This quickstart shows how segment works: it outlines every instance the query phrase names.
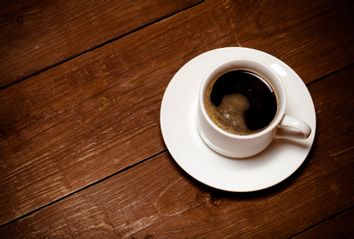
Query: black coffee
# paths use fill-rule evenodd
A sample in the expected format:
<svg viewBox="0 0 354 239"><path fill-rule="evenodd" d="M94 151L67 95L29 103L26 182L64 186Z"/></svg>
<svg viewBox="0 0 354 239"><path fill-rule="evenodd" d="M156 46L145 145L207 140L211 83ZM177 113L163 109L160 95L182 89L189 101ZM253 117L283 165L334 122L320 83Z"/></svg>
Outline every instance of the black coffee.
<svg viewBox="0 0 354 239"><path fill-rule="evenodd" d="M239 70L233 70L222 75L214 81L210 82L207 88L205 96L205 104L206 110L209 116L215 124L224 130L233 134L244 135L255 133L263 129L272 122L277 110L277 106L276 97L272 88L268 84L255 74L247 71Z"/></svg>

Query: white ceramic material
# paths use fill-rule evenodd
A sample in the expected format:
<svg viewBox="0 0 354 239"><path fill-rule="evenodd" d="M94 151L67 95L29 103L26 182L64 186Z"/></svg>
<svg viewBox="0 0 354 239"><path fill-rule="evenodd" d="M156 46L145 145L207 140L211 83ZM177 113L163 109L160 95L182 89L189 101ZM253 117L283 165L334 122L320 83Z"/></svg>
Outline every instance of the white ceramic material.
<svg viewBox="0 0 354 239"><path fill-rule="evenodd" d="M297 170L304 161L310 150L314 139L316 124L315 109L310 95L306 87L298 75L288 66L277 58L263 52L246 48L231 47L213 50L200 55L188 62L178 71L170 82L166 90L162 101L160 119L162 135L169 151L178 165L190 175L199 181L212 187L227 191L240 192L256 191L270 187L284 180ZM223 61L230 59L253 59L273 69L277 74L284 85L287 99L285 114L301 119L311 127L311 135L306 139L289 138L285 139L277 138L262 152L251 157L238 159L227 157L215 152L204 143L198 132L198 97L203 78L207 72L216 67ZM292 118L283 117L284 124L293 124ZM283 136L280 131L279 136Z"/></svg>
<svg viewBox="0 0 354 239"><path fill-rule="evenodd" d="M255 59L250 58L246 59L239 59L237 55L235 59L220 59L218 65L206 73L201 81L201 86L199 91L198 112L198 120L197 124L199 133L204 142L211 148L221 154L230 157L235 157L239 158L248 157L257 154L266 148L272 141L275 137L279 127L292 127L300 133L296 135L291 134L291 137L303 138L306 139L311 134L311 128L304 122L293 117L285 116L286 102L286 92L282 81L276 72L269 65L259 62ZM276 94L277 102L277 111L275 116L271 123L263 130L254 134L246 135L237 135L224 131L214 124L208 115L206 111L204 102L206 90L210 82L219 77L223 74L232 70L245 70L254 73L259 76L269 84Z"/></svg>

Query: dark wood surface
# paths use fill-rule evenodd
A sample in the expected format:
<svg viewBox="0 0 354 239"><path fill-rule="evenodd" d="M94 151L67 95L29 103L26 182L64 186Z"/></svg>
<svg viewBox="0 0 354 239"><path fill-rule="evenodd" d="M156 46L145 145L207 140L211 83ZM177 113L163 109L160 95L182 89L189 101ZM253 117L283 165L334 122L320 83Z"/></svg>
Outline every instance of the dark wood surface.
<svg viewBox="0 0 354 239"><path fill-rule="evenodd" d="M57 65L79 55L136 30L153 23L196 4L200 0L170 0L166 1L158 0L145 1L141 0L133 1L126 0L114 1L89 1L81 0L57 1L15 0L5 0L0 3L0 57L2 61L0 65L0 88L4 87L29 76L45 70L49 67Z"/></svg>
<svg viewBox="0 0 354 239"><path fill-rule="evenodd" d="M313 1L299 0L282 2L281 4L277 1L245 1L239 0L233 1L226 1L228 11L233 23L232 25L240 46L256 48L268 52L284 61L292 67L296 72L300 73L303 80L307 83L342 67L352 63L354 60L354 35L353 33L354 25L352 20L354 9L353 1L349 0L337 1L324 1L326 0Z"/></svg>
<svg viewBox="0 0 354 239"><path fill-rule="evenodd" d="M1 58L0 129L0 238L251 238L315 238L333 235L329 231L336 230L341 237L353 238L354 170L353 78L354 74L354 5L352 1L316 1L312 3L305 1L278 2L268 1L147 1L130 1L90 3L77 1L45 3L40 1L5 1L0 4L0 33L0 54ZM317 118L317 134L313 148L304 165L288 180L268 190L249 194L227 193L206 187L188 176L176 165L163 144L159 126L159 110L163 92L174 73L186 62L202 52L223 46L240 46L256 48L275 55L293 67L307 84L315 103ZM16 15L25 15L21 21Z"/></svg>
<svg viewBox="0 0 354 239"><path fill-rule="evenodd" d="M321 223L309 229L302 233L293 237L297 239L298 238L309 239L316 238L320 235L322 239L345 238L352 238L353 233L353 229L348 225L354 222L354 208L346 211L335 216L327 221Z"/></svg>

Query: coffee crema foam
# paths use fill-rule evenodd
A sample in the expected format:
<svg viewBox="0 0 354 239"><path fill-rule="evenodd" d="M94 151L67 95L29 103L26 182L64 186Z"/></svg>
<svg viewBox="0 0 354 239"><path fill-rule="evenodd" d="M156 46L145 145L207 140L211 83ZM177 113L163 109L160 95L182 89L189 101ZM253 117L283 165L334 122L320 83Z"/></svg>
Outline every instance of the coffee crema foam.
<svg viewBox="0 0 354 239"><path fill-rule="evenodd" d="M212 104L210 100L206 100L207 108L212 108L215 110L209 111L209 116L211 119L217 126L226 131L235 134L242 134L242 135L254 133L254 131L249 130L247 127L244 115L244 113L249 107L249 103L248 99L244 95L235 93L233 94L225 95L222 100L221 104L217 107Z"/></svg>
<svg viewBox="0 0 354 239"><path fill-rule="evenodd" d="M277 107L276 98L272 88L252 73L240 70L236 70L228 72L213 80L208 85L205 94L204 105L210 119L220 128L230 133L238 135L247 135L256 133L264 129L273 119L276 113Z"/></svg>

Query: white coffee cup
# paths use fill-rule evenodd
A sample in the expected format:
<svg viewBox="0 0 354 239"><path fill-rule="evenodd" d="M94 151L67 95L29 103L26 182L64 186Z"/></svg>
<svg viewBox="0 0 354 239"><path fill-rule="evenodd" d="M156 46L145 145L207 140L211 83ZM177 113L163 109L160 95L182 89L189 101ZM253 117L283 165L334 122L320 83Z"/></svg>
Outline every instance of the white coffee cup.
<svg viewBox="0 0 354 239"><path fill-rule="evenodd" d="M277 134L278 128L289 128L299 133L288 136L300 139L307 139L311 133L311 129L308 124L301 120L285 114L286 104L286 92L282 81L278 74L270 67L254 59L231 59L222 62L207 73L202 81L199 94L198 105L198 130L201 137L206 144L215 151L225 156L238 158L249 157L259 153L269 146ZM277 102L277 110L275 116L269 125L260 131L252 134L244 135L237 135L226 131L218 127L210 118L206 110L204 100L207 87L211 81L215 80L223 74L233 70L243 70L254 73L269 84L274 91Z"/></svg>

